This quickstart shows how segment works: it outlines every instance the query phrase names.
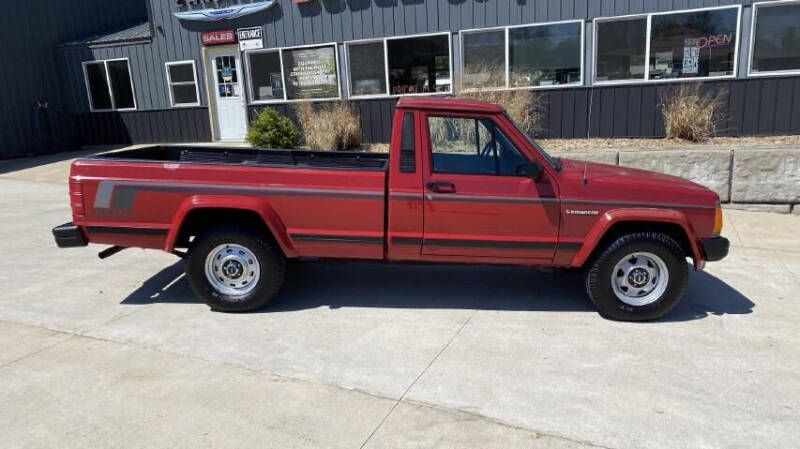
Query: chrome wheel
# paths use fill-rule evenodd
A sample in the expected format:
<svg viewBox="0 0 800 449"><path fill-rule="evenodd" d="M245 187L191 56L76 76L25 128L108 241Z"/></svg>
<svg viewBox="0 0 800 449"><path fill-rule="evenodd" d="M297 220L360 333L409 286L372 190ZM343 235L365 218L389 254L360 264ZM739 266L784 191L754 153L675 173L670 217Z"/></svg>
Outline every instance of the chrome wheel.
<svg viewBox="0 0 800 449"><path fill-rule="evenodd" d="M611 280L614 293L622 302L632 306L645 306L658 300L666 291L669 281L669 273L665 263L659 256L648 252L635 252L625 256L616 264L611 274Z"/></svg>
<svg viewBox="0 0 800 449"><path fill-rule="evenodd" d="M230 296L244 296L255 288L260 277L260 265L254 254L244 246L236 244L224 244L216 247L208 253L205 263L205 274L207 279L219 293Z"/></svg>

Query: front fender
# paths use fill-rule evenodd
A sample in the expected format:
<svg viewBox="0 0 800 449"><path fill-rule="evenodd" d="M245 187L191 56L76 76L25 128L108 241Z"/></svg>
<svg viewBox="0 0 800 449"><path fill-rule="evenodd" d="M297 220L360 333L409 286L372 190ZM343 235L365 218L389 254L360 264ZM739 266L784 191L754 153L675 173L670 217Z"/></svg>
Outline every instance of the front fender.
<svg viewBox="0 0 800 449"><path fill-rule="evenodd" d="M694 237L695 233L688 218L681 211L641 208L627 208L610 210L601 215L587 234L582 246L570 262L570 266L579 267L583 265L610 228L617 223L630 222L644 222L677 224L681 227L687 238L691 251L695 269L702 269L704 265L704 260L697 241Z"/></svg>
<svg viewBox="0 0 800 449"><path fill-rule="evenodd" d="M208 208L214 208L244 210L255 212L260 216L274 237L284 254L288 257L296 257L297 253L288 237L286 227L278 215L265 198L249 196L229 195L191 195L182 201L172 218L170 228L164 243L164 250L170 252L174 250L175 242L186 217L193 210Z"/></svg>

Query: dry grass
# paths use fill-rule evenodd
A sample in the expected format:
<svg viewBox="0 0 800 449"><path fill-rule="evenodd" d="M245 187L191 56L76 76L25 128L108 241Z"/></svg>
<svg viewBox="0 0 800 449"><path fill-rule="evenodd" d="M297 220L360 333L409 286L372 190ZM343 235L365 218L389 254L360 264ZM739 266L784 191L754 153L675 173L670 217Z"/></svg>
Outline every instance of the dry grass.
<svg viewBox="0 0 800 449"><path fill-rule="evenodd" d="M306 146L313 150L344 150L358 147L361 143L361 128L360 119L351 103L343 101L323 103L315 108L310 102L301 102L294 107L304 138Z"/></svg>
<svg viewBox="0 0 800 449"><path fill-rule="evenodd" d="M665 130L667 138L673 138L682 139L694 142L705 142L715 134L717 124L721 121L720 112L720 107L727 93L724 89L714 93L701 93L699 84L682 84L670 94L662 94L662 111L664 118Z"/></svg>
<svg viewBox="0 0 800 449"><path fill-rule="evenodd" d="M536 92L532 90L488 90L486 91L460 91L456 93L456 96L464 98L471 98L497 104L503 107L519 126L526 132L532 134L541 129L543 117L543 104L542 97Z"/></svg>

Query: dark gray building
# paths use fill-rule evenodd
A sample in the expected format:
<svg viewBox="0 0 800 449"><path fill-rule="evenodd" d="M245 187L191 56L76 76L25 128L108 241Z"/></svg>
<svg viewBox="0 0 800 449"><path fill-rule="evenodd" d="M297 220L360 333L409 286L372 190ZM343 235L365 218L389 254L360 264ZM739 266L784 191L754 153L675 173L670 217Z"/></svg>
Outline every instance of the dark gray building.
<svg viewBox="0 0 800 449"><path fill-rule="evenodd" d="M681 83L702 83L703 89L725 89L721 134L733 135L800 133L800 0L754 2L747 0L314 0L295 3L288 0L128 0L103 3L102 7L74 9L54 0L25 6L26 28L68 28L71 33L52 33L44 50L26 53L31 72L49 87L45 97L58 106L60 123L70 123L64 142L80 144L241 140L254 113L267 106L290 114L293 102L352 99L361 115L364 141L388 141L392 110L398 97L406 95L440 95L470 89L533 89L542 97L544 124L538 134L543 137L656 137L664 133L658 98ZM34 116L33 96L2 103L4 158L37 150L37 132L43 122L8 125L5 120L27 121L26 114ZM84 13L102 16L92 29L83 18ZM0 69L9 84L16 66ZM6 128L19 131L16 140L8 140ZM29 83L27 76L15 90L26 90Z"/></svg>

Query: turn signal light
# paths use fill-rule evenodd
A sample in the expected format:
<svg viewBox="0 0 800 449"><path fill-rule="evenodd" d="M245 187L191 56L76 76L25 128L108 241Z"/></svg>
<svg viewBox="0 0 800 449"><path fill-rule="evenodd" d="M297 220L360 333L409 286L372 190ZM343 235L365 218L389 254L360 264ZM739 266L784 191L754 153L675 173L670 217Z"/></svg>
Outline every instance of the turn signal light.
<svg viewBox="0 0 800 449"><path fill-rule="evenodd" d="M721 206L719 202L717 202L715 210L714 224L713 229L713 235L720 235L723 227L723 219L722 210Z"/></svg>

